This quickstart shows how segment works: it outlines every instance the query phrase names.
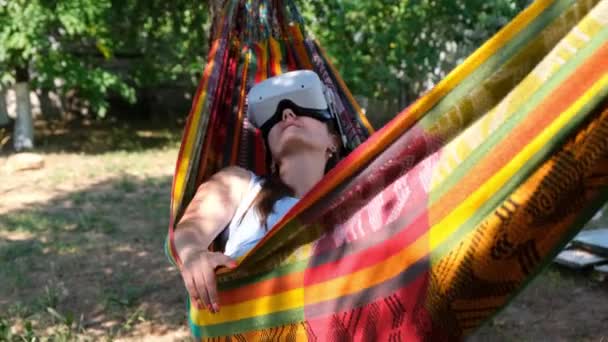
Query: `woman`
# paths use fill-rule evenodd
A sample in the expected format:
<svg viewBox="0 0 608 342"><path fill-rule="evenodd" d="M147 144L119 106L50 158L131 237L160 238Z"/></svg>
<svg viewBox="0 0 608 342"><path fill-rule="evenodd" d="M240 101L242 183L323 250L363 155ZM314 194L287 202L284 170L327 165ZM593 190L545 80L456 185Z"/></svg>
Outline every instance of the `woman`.
<svg viewBox="0 0 608 342"><path fill-rule="evenodd" d="M182 262L180 270L192 302L200 309L205 307L214 313L220 310L216 285L215 268L223 266L232 268L237 266L233 258L242 256L253 247L278 220L302 197L311 189L338 160L341 143L337 133L341 126L332 109L331 100L317 75L310 71L296 71L269 79L253 87L248 95L249 120L262 131L270 163L270 177L262 178L240 167L228 167L217 173L200 186L175 229L175 248ZM225 243L224 252L212 252L208 248L217 237Z"/></svg>

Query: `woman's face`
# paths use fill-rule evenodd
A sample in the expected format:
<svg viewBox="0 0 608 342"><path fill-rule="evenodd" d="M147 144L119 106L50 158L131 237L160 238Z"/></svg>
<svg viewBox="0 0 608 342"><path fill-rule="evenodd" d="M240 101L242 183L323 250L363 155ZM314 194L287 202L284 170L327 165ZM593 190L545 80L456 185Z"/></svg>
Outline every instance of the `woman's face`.
<svg viewBox="0 0 608 342"><path fill-rule="evenodd" d="M268 141L273 159L278 160L288 154L300 151L311 151L326 152L331 146L336 147L335 137L329 130L326 123L307 116L296 116L294 112L290 109L285 109L282 114L282 120L271 128L268 135Z"/></svg>

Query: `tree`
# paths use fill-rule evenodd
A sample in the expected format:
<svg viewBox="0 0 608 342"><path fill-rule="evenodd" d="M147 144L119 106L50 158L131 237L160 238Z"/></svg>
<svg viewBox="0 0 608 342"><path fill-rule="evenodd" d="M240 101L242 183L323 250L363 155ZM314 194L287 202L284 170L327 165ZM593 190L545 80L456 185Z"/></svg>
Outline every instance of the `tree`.
<svg viewBox="0 0 608 342"><path fill-rule="evenodd" d="M404 106L446 75L448 71L458 64L484 41L524 8L528 0L501 0L493 1L471 0L444 1L436 0L404 1L400 0L378 1L346 0L299 1L311 30L326 48L341 71L343 76L354 92L371 98L399 99L400 106Z"/></svg>
<svg viewBox="0 0 608 342"><path fill-rule="evenodd" d="M107 58L105 46L110 39L104 19L112 5L106 0L67 0L63 1L39 0L2 0L0 4L0 60L1 70L0 79L5 79L9 85L15 85L18 101L16 126L14 132L14 145L16 150L33 148L33 131L29 97L29 89L33 87L56 87L65 92L77 88L90 102L94 109L102 115L107 108L104 97L110 89L116 91L126 98L133 99L133 90L118 76L101 68L83 55L84 47L93 45Z"/></svg>
<svg viewBox="0 0 608 342"><path fill-rule="evenodd" d="M84 101L94 115L103 117L108 109L108 95L117 94L132 104L136 99L136 90L150 85L168 83L184 78L195 84L202 69L207 49L206 38L208 30L208 10L204 1L195 2L182 0L168 1L146 0L0 0L0 80L3 80L0 89L14 86L19 94L19 115L16 125L14 142L17 150L34 147L31 132L31 113L27 94L31 88L55 89L64 97L73 92ZM117 59L138 59L125 71L115 66Z"/></svg>
<svg viewBox="0 0 608 342"><path fill-rule="evenodd" d="M132 103L143 89L163 85L172 87L179 83L196 84L204 67L209 41L210 12L223 0L200 1L176 0L0 0L0 89L20 83L34 89L51 88L63 95L74 93L84 100L93 115L104 117L109 107L108 97L115 94ZM308 28L325 47L353 92L370 98L395 99L401 108L443 77L494 32L505 24L527 4L530 0L498 0L489 2L481 0L386 0L297 0ZM126 59L134 60L125 70L116 66Z"/></svg>

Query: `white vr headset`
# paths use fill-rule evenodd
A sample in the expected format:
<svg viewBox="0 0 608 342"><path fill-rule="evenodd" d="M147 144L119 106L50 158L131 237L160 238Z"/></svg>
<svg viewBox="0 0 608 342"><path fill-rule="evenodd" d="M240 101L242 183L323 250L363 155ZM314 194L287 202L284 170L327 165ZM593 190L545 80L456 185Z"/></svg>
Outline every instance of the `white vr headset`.
<svg viewBox="0 0 608 342"><path fill-rule="evenodd" d="M248 119L255 127L260 129L265 138L274 125L282 120L282 113L284 109L289 108L297 115L312 117L323 122L335 120L342 138L343 146L346 146L346 138L335 110L333 92L321 82L320 78L315 72L308 70L299 70L282 74L265 80L252 87L247 95L248 105Z"/></svg>

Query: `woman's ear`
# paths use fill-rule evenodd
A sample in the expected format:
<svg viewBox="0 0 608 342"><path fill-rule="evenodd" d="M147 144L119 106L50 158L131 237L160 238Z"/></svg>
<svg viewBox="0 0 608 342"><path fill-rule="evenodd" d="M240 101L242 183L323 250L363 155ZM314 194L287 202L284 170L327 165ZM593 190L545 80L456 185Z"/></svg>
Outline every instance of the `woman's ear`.
<svg viewBox="0 0 608 342"><path fill-rule="evenodd" d="M331 136L332 144L330 147L330 148L334 154L338 151L339 151L342 144L341 145L341 140L339 136L336 134L332 134Z"/></svg>
<svg viewBox="0 0 608 342"><path fill-rule="evenodd" d="M279 165L273 160L271 160L270 166L270 170L271 174L275 174L279 172Z"/></svg>
<svg viewBox="0 0 608 342"><path fill-rule="evenodd" d="M271 174L274 174L276 171L276 164L273 159L270 163L270 170Z"/></svg>

